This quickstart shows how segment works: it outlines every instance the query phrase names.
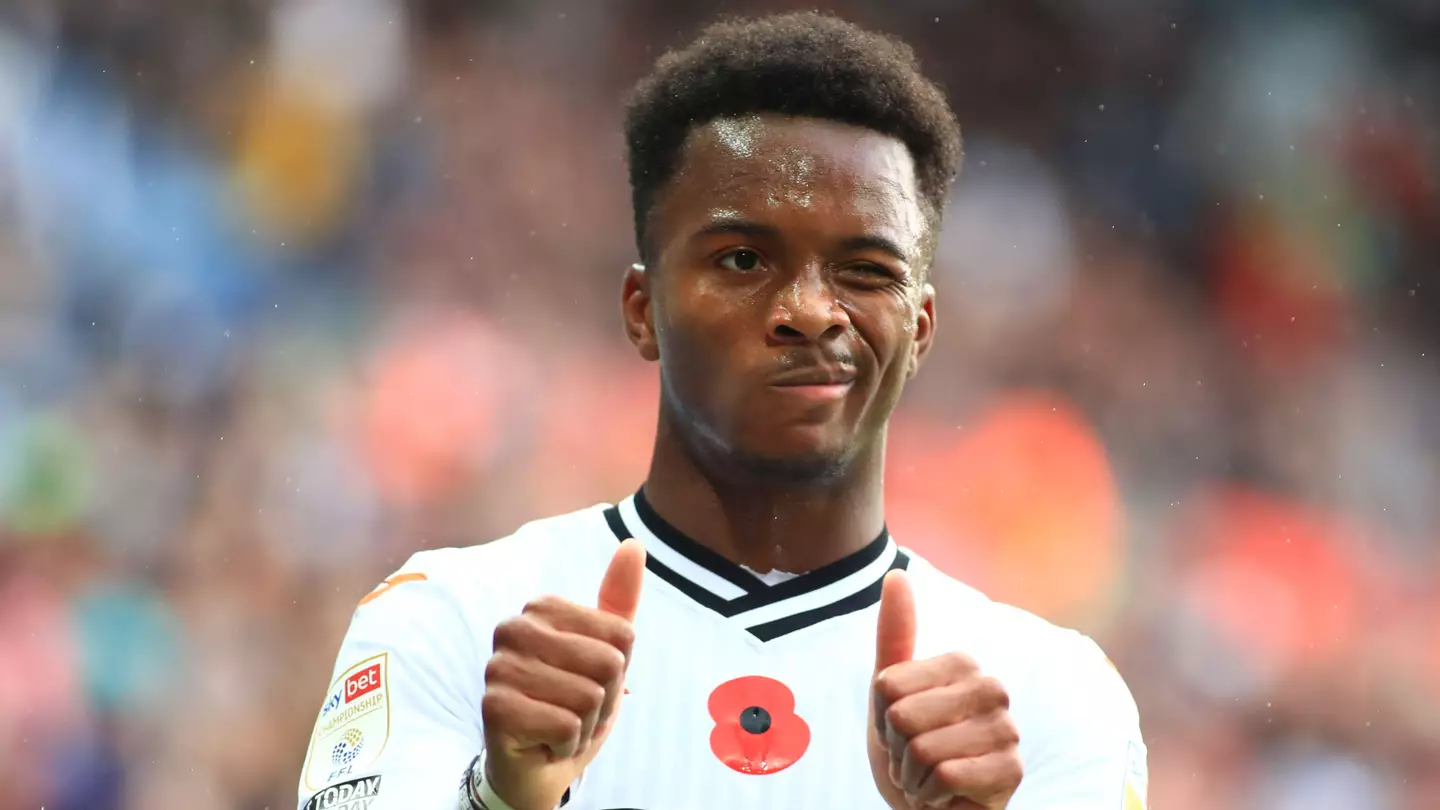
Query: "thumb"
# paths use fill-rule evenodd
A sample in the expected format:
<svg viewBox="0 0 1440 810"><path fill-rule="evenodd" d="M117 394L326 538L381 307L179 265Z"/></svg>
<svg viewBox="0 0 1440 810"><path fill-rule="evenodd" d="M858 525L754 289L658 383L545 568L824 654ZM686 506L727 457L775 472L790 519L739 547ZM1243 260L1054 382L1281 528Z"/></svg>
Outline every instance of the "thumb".
<svg viewBox="0 0 1440 810"><path fill-rule="evenodd" d="M904 570L893 570L886 575L883 581L876 635L876 655L875 670L877 674L888 667L911 660L914 655L917 630L913 589Z"/></svg>
<svg viewBox="0 0 1440 810"><path fill-rule="evenodd" d="M632 538L622 542L609 564L600 587L597 605L600 610L619 616L628 620L633 620L637 612L645 568L646 553L639 541Z"/></svg>

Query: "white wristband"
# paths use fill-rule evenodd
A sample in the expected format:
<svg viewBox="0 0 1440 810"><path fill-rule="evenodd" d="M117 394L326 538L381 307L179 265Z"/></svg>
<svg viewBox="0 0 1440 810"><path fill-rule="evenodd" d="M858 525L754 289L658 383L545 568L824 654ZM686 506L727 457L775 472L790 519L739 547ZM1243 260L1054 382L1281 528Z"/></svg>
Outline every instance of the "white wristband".
<svg viewBox="0 0 1440 810"><path fill-rule="evenodd" d="M472 800L478 806L479 810L516 810L498 796L485 776L486 756L483 749L472 768L469 782Z"/></svg>
<svg viewBox="0 0 1440 810"><path fill-rule="evenodd" d="M516 810L498 796L486 778L486 755L482 748L481 753L473 760L462 782L460 810ZM571 789L567 789L557 809L562 808L570 801L573 784ZM581 779L577 779L576 786L583 780L583 773Z"/></svg>

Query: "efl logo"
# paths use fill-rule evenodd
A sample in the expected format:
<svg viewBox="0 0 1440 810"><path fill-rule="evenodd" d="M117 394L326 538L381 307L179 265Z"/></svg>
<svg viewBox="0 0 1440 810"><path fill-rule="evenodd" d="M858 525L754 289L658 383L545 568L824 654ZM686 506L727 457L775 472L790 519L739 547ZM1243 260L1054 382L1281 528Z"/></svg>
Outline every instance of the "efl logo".
<svg viewBox="0 0 1440 810"><path fill-rule="evenodd" d="M345 703L349 703L379 688L381 684L381 665L377 663L350 677L346 680L344 685Z"/></svg>

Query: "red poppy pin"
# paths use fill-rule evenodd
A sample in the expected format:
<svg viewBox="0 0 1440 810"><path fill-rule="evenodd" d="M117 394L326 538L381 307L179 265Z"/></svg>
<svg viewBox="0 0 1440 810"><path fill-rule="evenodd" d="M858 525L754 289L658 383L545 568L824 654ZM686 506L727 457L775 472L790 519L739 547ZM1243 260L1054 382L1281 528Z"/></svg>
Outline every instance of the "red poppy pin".
<svg viewBox="0 0 1440 810"><path fill-rule="evenodd" d="M718 686L711 694L708 702L709 712L715 724L710 740L712 750L719 760L737 772L754 775L772 774L784 770L802 757L810 742L810 730L807 723L795 713L795 698L790 688L778 680L761 676L747 676L728 681Z"/></svg>

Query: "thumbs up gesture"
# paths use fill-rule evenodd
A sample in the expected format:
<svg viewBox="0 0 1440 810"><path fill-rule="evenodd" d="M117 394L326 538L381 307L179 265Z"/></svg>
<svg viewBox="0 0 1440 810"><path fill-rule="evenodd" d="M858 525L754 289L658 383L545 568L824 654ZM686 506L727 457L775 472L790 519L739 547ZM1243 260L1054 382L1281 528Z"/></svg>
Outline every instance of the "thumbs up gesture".
<svg viewBox="0 0 1440 810"><path fill-rule="evenodd" d="M873 681L868 746L872 775L881 794L893 809L942 808L949 810L1004 810L1020 784L1024 769L1018 751L1019 733L1009 713L1009 695L998 681L981 673L974 660L957 652L915 662L916 621L913 590L903 570L888 574L883 586L878 625L876 665Z"/></svg>
<svg viewBox="0 0 1440 810"><path fill-rule="evenodd" d="M499 798L517 810L552 810L599 751L611 727L621 696L634 638L633 621L636 614L645 567L645 551L634 539L621 543L605 573L594 609L551 596L528 603L520 615L499 624L494 631L494 652L487 665L482 710L486 750L486 780Z"/></svg>

